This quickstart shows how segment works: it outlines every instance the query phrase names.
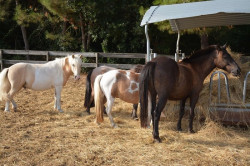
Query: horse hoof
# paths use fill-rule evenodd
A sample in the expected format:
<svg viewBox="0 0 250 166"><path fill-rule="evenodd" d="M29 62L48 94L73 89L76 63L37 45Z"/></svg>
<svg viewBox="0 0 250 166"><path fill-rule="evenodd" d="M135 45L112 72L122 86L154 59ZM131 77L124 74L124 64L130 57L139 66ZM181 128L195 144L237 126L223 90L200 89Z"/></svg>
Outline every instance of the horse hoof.
<svg viewBox="0 0 250 166"><path fill-rule="evenodd" d="M134 117L133 115L132 119L135 120L139 120L139 118L138 117Z"/></svg>
<svg viewBox="0 0 250 166"><path fill-rule="evenodd" d="M111 126L114 128L119 128L118 125L115 124Z"/></svg>
<svg viewBox="0 0 250 166"><path fill-rule="evenodd" d="M4 110L4 112L8 112L9 114L10 110Z"/></svg>
<svg viewBox="0 0 250 166"><path fill-rule="evenodd" d="M61 109L57 110L61 113L65 112Z"/></svg>
<svg viewBox="0 0 250 166"><path fill-rule="evenodd" d="M195 133L195 131L191 129L190 131L189 129L189 133L193 133L191 134Z"/></svg>
<svg viewBox="0 0 250 166"><path fill-rule="evenodd" d="M178 132L182 132L183 131L182 128L177 128L177 130Z"/></svg>
<svg viewBox="0 0 250 166"><path fill-rule="evenodd" d="M85 111L90 115L90 111L88 110Z"/></svg>
<svg viewBox="0 0 250 166"><path fill-rule="evenodd" d="M162 142L160 138L154 138L154 142L152 143L161 143Z"/></svg>

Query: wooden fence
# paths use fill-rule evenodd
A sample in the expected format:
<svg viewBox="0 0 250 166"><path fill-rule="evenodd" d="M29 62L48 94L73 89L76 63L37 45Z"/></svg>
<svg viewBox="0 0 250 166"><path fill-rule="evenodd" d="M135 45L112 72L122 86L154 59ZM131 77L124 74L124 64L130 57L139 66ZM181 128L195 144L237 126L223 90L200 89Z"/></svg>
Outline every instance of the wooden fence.
<svg viewBox="0 0 250 166"><path fill-rule="evenodd" d="M99 60L101 58L121 58L144 59L144 64L145 62L145 54L135 53L103 53L83 52L72 52L52 51L45 51L25 50L12 50L0 49L0 60L1 70L7 65L12 65L20 62L33 63L37 63L42 64L47 62L47 61L55 59L57 57L64 57L68 55L76 54L80 54L84 56L82 57L94 59L92 63L84 63L83 62L82 67L92 67L92 68L104 65L122 69L129 69L136 65L137 64L120 64L100 63ZM45 60L40 61L38 60L11 60L11 58L6 58L6 55L18 55L23 56L23 59L25 59L25 56L29 55L30 59L35 59L31 57L33 56L43 56Z"/></svg>
<svg viewBox="0 0 250 166"><path fill-rule="evenodd" d="M76 54L80 54L84 57L88 59L89 58L94 59L92 63L84 63L83 62L82 67L88 68L89 67L93 68L104 65L117 68L124 69L129 69L136 65L137 64L118 64L104 63L100 63L99 58L116 58L137 59L141 59L145 60L143 61L145 64L146 54L134 53L103 53L83 52L72 52L52 51L45 51L25 50L14 50L0 49L0 66L1 70L3 69L5 65L12 65L20 62L33 63L38 63L42 64L47 62L47 61L55 59L57 57L64 57L68 55ZM44 57L42 61L36 60L11 60L14 58L6 58L5 54L6 55L18 55L23 56L23 59L25 59L25 56L29 55L30 57L35 56L42 56ZM250 56L242 56L240 61L245 62L250 61ZM174 58L174 56L168 55L163 55L170 57L170 58ZM158 55L158 56L162 56L162 55ZM30 58L33 59L35 58Z"/></svg>

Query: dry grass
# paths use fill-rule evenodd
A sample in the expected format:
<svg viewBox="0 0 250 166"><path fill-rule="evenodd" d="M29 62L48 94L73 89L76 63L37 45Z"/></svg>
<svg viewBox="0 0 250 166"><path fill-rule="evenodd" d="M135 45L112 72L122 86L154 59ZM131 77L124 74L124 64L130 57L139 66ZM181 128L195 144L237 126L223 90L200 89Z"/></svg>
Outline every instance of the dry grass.
<svg viewBox="0 0 250 166"><path fill-rule="evenodd" d="M211 121L207 121L204 125L199 124L195 118L194 129L198 132L194 134L187 133L187 119L184 119L183 124L184 133L180 133L176 131L176 119L170 120L162 120L160 123L160 133L163 143L154 145L152 137L152 129L141 129L138 121L131 120L130 116L132 105L116 100L112 115L119 128L115 129L111 128L108 118L105 115L105 120L103 124L99 125L95 124L95 114L93 109L91 109L91 115L87 115L84 110L83 105L85 83L85 77L78 82L74 82L72 77L62 91L62 107L65 113L59 113L53 110L53 90L39 92L28 90L22 90L15 98L19 107L19 111L10 113L0 112L0 165L53 165L57 166L66 165L250 165L250 131L239 128L223 127ZM4 110L4 103L0 102L0 109Z"/></svg>

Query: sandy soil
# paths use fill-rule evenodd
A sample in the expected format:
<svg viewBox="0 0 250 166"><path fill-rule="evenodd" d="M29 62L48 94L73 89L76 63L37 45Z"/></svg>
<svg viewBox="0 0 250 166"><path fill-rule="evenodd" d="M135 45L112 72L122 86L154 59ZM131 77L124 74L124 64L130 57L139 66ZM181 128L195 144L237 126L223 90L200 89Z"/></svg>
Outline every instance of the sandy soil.
<svg viewBox="0 0 250 166"><path fill-rule="evenodd" d="M82 76L81 81L75 82L72 77L62 91L62 108L65 113L59 113L53 109L54 99L54 90L42 91L22 90L16 95L15 99L18 105L18 112L11 111L10 113L3 112L4 108L4 103L0 101L0 165L52 165L56 166L69 165L153 165L250 165L250 131L241 128L233 127L224 127L211 121L207 121L202 125L195 119L194 129L197 131L194 135L187 132L187 119L185 118L183 122L183 127L184 131L180 133L176 131L176 119L170 120L163 119L160 123L160 135L163 142L159 144L153 143L152 134L152 129L141 129L138 121L133 120L129 117L133 106L117 99L112 112L113 117L119 128L115 129L111 128L108 118L105 115L105 120L103 124L99 125L95 124L95 114L93 108L89 116L83 107L85 86L85 76Z"/></svg>

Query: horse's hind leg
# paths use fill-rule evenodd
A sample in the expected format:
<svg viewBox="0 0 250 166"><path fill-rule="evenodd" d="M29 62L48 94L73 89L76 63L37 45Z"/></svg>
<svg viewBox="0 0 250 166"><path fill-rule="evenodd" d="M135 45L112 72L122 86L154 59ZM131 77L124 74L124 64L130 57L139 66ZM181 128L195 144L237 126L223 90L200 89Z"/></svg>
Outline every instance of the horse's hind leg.
<svg viewBox="0 0 250 166"><path fill-rule="evenodd" d="M11 101L12 105L12 107L15 113L17 110L17 105L13 99L12 100L8 100L6 102L5 106L5 110L3 111L8 112L9 112L9 108L10 102Z"/></svg>
<svg viewBox="0 0 250 166"><path fill-rule="evenodd" d="M114 123L113 118L111 114L112 108L114 102L114 98L110 98L109 100L108 98L107 104L106 111L110 121L112 127L117 128L117 125Z"/></svg>
<svg viewBox="0 0 250 166"><path fill-rule="evenodd" d="M9 91L5 107L5 111L8 111L9 109L9 103L11 102L12 103L12 107L15 112L17 111L17 105L13 98L14 96L21 88L15 89L17 88L11 88L11 90Z"/></svg>
<svg viewBox="0 0 250 166"><path fill-rule="evenodd" d="M177 125L177 129L178 131L182 131L181 122L185 112L185 103L187 98L184 99L180 101L180 106L179 119Z"/></svg>
<svg viewBox="0 0 250 166"><path fill-rule="evenodd" d="M5 104L5 110L3 111L7 112L10 112L9 107L10 103L11 102L7 100Z"/></svg>
<svg viewBox="0 0 250 166"><path fill-rule="evenodd" d="M131 115L132 119L138 120L137 112L138 106L138 104L133 104L133 108L132 113Z"/></svg>
<svg viewBox="0 0 250 166"><path fill-rule="evenodd" d="M159 136L159 122L161 113L166 104L167 100L167 97L165 96L159 96L159 99L156 107L154 112L154 116L153 127L154 127L153 132L154 141L157 142L161 142L161 140Z"/></svg>
<svg viewBox="0 0 250 166"><path fill-rule="evenodd" d="M87 112L89 115L90 113L90 108L95 106L94 103L94 98L92 94L90 97L89 103L87 103L86 113Z"/></svg>

